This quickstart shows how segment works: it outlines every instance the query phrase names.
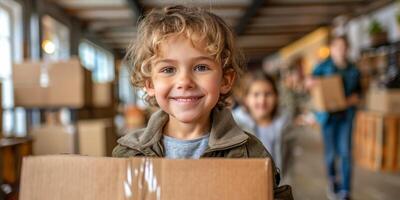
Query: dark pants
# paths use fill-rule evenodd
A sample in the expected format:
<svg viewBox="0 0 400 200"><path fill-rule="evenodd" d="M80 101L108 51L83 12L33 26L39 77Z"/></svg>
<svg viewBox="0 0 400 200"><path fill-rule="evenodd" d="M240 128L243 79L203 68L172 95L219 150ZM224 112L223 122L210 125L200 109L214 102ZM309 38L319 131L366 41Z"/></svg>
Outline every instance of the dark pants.
<svg viewBox="0 0 400 200"><path fill-rule="evenodd" d="M351 178L352 165L351 152L351 145L352 125L354 116L354 112L342 112L333 114L329 117L326 123L322 125L323 139L324 143L325 159L328 177L331 184L337 186L335 188L336 192L346 193L350 194ZM336 158L338 158L339 163L339 176L337 176L336 171Z"/></svg>

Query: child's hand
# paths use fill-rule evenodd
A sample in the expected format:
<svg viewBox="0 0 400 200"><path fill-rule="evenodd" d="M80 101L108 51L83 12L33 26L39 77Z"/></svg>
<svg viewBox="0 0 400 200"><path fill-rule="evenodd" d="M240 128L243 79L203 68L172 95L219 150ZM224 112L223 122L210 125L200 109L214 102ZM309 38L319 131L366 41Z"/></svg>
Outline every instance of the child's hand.
<svg viewBox="0 0 400 200"><path fill-rule="evenodd" d="M347 97L346 102L347 102L347 106L349 107L354 106L356 106L360 101L359 95L355 94L350 95L352 96Z"/></svg>

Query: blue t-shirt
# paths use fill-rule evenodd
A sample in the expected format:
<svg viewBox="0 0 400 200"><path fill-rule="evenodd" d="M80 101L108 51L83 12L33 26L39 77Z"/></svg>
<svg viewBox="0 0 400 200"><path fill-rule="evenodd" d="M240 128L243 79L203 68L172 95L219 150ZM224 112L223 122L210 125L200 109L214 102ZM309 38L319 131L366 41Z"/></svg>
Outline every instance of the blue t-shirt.
<svg viewBox="0 0 400 200"><path fill-rule="evenodd" d="M210 134L207 134L203 136L202 137L191 140L184 140L171 137L164 135L163 136L162 141L164 146L165 156L166 158L175 159L184 159L188 158L195 159L199 159L206 149L207 149L208 145L209 138Z"/></svg>

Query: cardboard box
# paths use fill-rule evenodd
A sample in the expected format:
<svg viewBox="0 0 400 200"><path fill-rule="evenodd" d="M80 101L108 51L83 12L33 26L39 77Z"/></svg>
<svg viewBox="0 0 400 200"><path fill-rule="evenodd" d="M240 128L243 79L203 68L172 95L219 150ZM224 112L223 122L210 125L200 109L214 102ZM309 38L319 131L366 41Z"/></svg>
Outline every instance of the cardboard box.
<svg viewBox="0 0 400 200"><path fill-rule="evenodd" d="M74 154L76 151L76 144L75 140L76 132L76 128L72 125L45 125L40 127L32 129L30 133L32 136L34 141L33 144L33 154L36 155L63 154Z"/></svg>
<svg viewBox="0 0 400 200"><path fill-rule="evenodd" d="M86 105L90 105L92 96L91 87L91 73L80 65L79 59L71 59L65 62L61 61L56 63L50 68L49 74L50 78L50 83L48 95L48 102L50 107L60 107L65 106L69 107L78 108L82 107Z"/></svg>
<svg viewBox="0 0 400 200"><path fill-rule="evenodd" d="M373 88L371 89L370 89L367 95L367 108L372 111L382 112L383 113L387 113L400 114L400 89L383 89Z"/></svg>
<svg viewBox="0 0 400 200"><path fill-rule="evenodd" d="M109 107L113 105L114 98L113 91L113 85L110 81L109 83L93 83L93 89L92 106L95 107Z"/></svg>
<svg viewBox="0 0 400 200"><path fill-rule="evenodd" d="M109 158L74 156L43 156L39 157L24 157L20 193L20 200L67 200L74 199L97 200L137 200L141 199L152 200L219 200L223 199L236 200L273 200L271 163L269 159L210 159L188 160L174 160L155 158Z"/></svg>
<svg viewBox="0 0 400 200"><path fill-rule="evenodd" d="M111 156L112 150L118 144L116 143L117 137L114 128L112 119L100 119L98 120L84 120L78 121L77 128L78 126L79 154L83 155L94 156Z"/></svg>
<svg viewBox="0 0 400 200"><path fill-rule="evenodd" d="M344 88L342 80L340 76L336 75L331 76L316 78L316 82L315 86L311 89L311 94L315 108L319 111L324 111L331 112L340 111L346 109L346 100L344 92Z"/></svg>
<svg viewBox="0 0 400 200"><path fill-rule="evenodd" d="M80 65L80 61L76 58L73 58L67 61L49 62L27 62L19 64L15 64L13 68L13 77L15 106L26 107L64 107L79 108L90 104L92 100L91 83L91 73Z"/></svg>
<svg viewBox="0 0 400 200"><path fill-rule="evenodd" d="M26 63L16 64L13 67L13 75L14 97L14 103L16 107L20 106L27 107L40 107L44 105L47 97L47 88L41 87L40 83L41 67L41 62L24 62Z"/></svg>

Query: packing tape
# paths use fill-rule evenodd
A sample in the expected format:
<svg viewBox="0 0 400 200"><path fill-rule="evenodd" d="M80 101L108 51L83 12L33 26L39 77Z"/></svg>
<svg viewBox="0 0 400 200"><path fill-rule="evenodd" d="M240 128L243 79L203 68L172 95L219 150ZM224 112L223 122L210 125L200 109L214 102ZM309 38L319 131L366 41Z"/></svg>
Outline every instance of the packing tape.
<svg viewBox="0 0 400 200"><path fill-rule="evenodd" d="M126 167L126 178L124 181L124 195L126 200L161 200L161 192L160 181L157 176L154 169L155 163L148 158L142 158L139 167L132 167L133 165L128 160Z"/></svg>

